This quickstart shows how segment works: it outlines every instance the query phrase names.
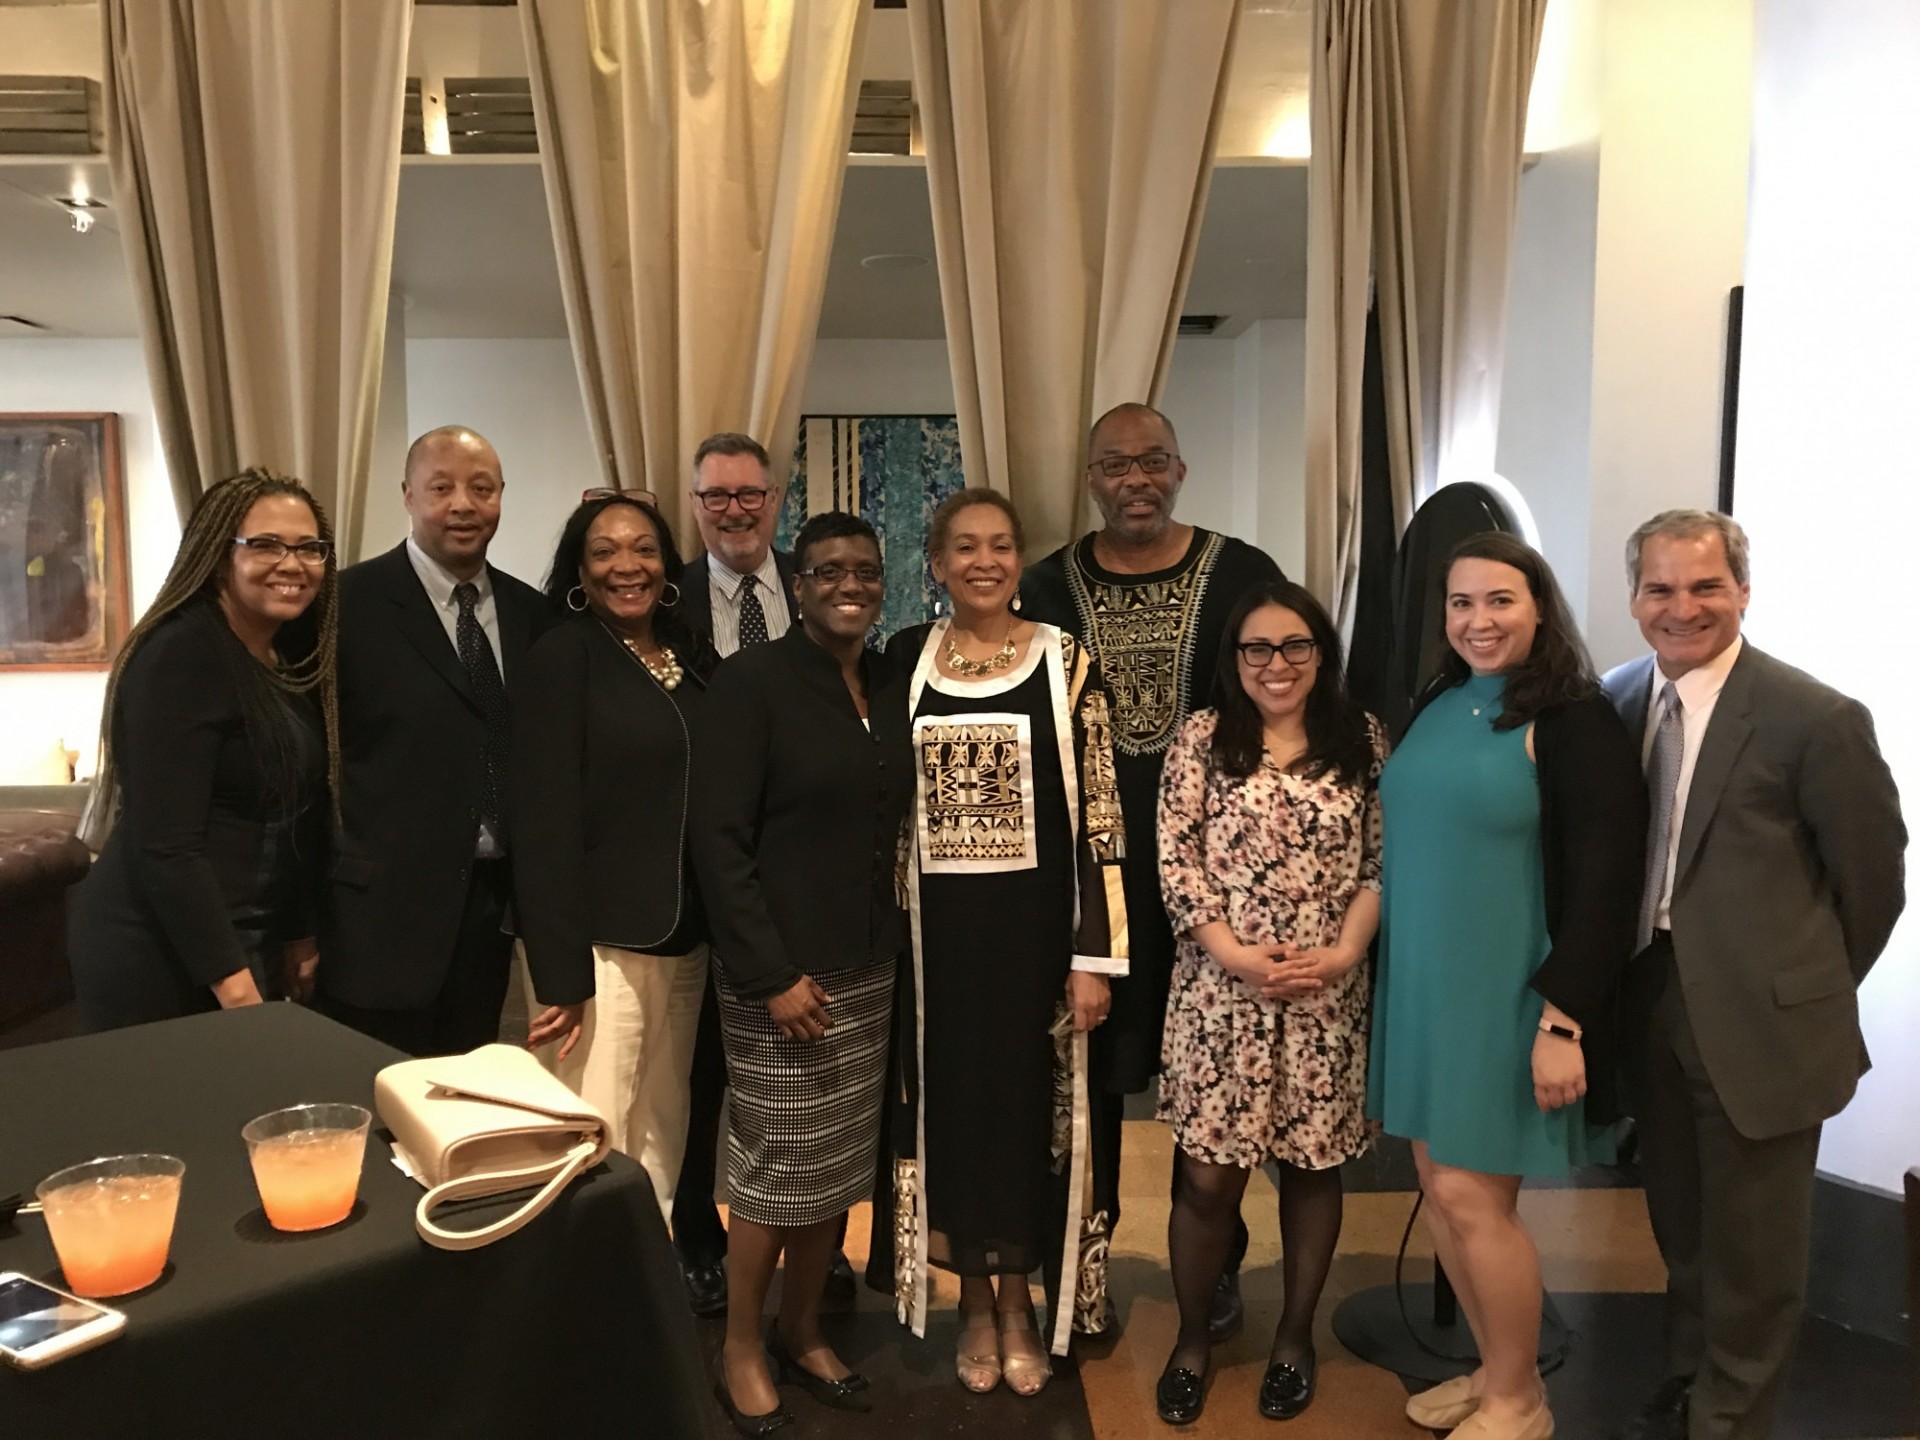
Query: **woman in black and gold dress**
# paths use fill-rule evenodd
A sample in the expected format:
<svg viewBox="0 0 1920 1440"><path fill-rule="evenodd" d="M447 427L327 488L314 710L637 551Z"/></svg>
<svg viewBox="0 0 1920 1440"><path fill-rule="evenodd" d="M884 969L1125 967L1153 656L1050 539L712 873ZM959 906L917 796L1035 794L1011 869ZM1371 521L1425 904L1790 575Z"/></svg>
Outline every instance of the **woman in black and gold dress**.
<svg viewBox="0 0 1920 1440"><path fill-rule="evenodd" d="M928 1263L961 1276L959 1378L976 1393L993 1389L1003 1376L1016 1394L1035 1395L1052 1374L1047 1352L1064 1353L1075 1306L1104 1306L1105 1234L1082 1234L1087 1195L1086 1033L1106 1019L1110 976L1126 974L1126 929L1119 868L1123 845L1105 693L1082 648L1057 628L1020 619L1010 608L1020 574L1020 521L1008 501L993 490L969 489L949 498L934 516L928 544L935 574L952 598L953 617L894 636L889 652L912 674L907 701L917 758L908 883L918 1005L907 1057L918 1080L918 1112L900 1127L899 1148L918 1157L919 1173L902 1191L916 1233L899 1247L902 1316L924 1335ZM1028 1286L1033 1270L1061 1270L1049 1345L1037 1331Z"/></svg>

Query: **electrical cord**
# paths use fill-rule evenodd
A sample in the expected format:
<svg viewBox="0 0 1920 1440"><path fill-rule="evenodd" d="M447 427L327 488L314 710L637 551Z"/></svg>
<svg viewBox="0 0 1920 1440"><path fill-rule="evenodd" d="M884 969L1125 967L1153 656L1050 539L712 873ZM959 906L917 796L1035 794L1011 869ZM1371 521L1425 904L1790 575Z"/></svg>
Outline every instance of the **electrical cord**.
<svg viewBox="0 0 1920 1440"><path fill-rule="evenodd" d="M1474 1366L1480 1362L1477 1353L1461 1355L1443 1351L1428 1343L1411 1319L1404 1292L1403 1269L1413 1227L1424 1202L1424 1191L1416 1192L1415 1202L1410 1212L1397 1252L1394 1269L1394 1288L1400 1316L1409 1336L1420 1349L1434 1358L1454 1364ZM1436 1256L1435 1264L1436 1278L1443 1271Z"/></svg>

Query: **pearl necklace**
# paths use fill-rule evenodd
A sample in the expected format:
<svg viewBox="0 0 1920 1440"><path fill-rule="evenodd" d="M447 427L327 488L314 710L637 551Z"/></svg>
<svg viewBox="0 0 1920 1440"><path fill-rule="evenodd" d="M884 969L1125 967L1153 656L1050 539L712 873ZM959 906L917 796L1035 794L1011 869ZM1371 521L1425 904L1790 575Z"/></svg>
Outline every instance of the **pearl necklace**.
<svg viewBox="0 0 1920 1440"><path fill-rule="evenodd" d="M945 643L945 661L949 669L957 675L976 678L988 675L1007 668L1014 662L1017 654L1010 627L1005 641L998 651L982 660L973 660L961 653L950 628Z"/></svg>
<svg viewBox="0 0 1920 1440"><path fill-rule="evenodd" d="M672 691L682 683L685 673L671 647L661 646L661 659L657 663L644 654L635 640L622 636L622 643L634 657L665 690Z"/></svg>

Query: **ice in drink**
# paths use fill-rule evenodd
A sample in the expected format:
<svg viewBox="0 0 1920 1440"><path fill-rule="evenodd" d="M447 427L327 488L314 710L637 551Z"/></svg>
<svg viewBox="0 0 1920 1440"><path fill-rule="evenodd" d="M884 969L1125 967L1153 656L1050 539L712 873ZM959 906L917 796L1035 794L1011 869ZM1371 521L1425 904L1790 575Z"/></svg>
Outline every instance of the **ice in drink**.
<svg viewBox="0 0 1920 1440"><path fill-rule="evenodd" d="M356 1198L370 1117L366 1109L344 1105L308 1105L292 1107L254 1120L243 1129L262 1206L271 1225L283 1231L310 1231L334 1225L348 1217Z"/></svg>
<svg viewBox="0 0 1920 1440"><path fill-rule="evenodd" d="M77 1295L98 1298L126 1295L155 1283L166 1267L185 1165L169 1156L134 1156L90 1162L51 1176L38 1190L50 1236L69 1288Z"/></svg>

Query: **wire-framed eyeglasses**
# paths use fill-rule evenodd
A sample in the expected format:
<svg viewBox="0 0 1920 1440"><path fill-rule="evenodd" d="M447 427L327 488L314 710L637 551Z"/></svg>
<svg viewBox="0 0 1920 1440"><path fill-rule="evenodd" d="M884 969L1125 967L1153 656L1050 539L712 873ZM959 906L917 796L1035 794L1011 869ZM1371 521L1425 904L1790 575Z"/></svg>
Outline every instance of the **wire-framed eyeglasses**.
<svg viewBox="0 0 1920 1440"><path fill-rule="evenodd" d="M281 562L291 553L305 564L324 565L333 552L333 545L326 540L314 539L290 543L276 536L235 537L231 544L237 549L243 549L257 559L274 564Z"/></svg>

